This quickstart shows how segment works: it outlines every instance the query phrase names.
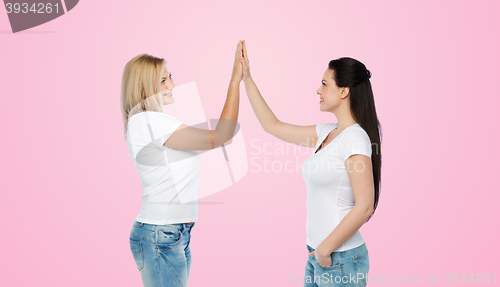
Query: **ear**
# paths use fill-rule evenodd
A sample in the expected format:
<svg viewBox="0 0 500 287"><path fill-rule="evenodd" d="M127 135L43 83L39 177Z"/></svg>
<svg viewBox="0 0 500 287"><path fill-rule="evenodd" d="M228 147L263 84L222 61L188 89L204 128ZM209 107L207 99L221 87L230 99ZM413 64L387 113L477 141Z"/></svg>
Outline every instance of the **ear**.
<svg viewBox="0 0 500 287"><path fill-rule="evenodd" d="M348 87L343 87L341 93L341 98L343 99L347 97L350 93L350 88Z"/></svg>

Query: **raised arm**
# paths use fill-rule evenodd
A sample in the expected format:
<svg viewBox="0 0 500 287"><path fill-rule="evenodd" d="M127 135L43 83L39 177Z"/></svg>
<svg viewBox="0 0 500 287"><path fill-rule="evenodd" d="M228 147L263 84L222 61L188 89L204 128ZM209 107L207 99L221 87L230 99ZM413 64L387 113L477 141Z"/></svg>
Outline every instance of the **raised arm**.
<svg viewBox="0 0 500 287"><path fill-rule="evenodd" d="M243 70L243 79L248 97L252 107L261 125L265 131L284 141L301 146L314 147L318 138L315 125L303 126L286 123L281 121L276 117L267 104L260 93L250 74L248 55L244 39L242 44L243 54L243 59L241 59Z"/></svg>
<svg viewBox="0 0 500 287"><path fill-rule="evenodd" d="M238 44L235 55L232 75L228 89L227 98L215 130L212 131L196 128L183 124L176 130L164 144L169 147L184 150L207 150L219 147L231 143L236 128L238 116L239 104L239 86L242 79L242 67L240 61L242 54L242 46L241 41Z"/></svg>

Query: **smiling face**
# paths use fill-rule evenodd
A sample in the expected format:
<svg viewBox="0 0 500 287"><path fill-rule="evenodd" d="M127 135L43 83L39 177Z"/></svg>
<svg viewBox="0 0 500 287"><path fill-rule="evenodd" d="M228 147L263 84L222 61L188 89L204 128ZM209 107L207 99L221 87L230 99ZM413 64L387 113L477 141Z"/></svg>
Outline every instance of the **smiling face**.
<svg viewBox="0 0 500 287"><path fill-rule="evenodd" d="M174 102L174 98L172 96L172 91L175 86L174 81L173 83L171 72L170 74L166 67L165 66L165 69L161 79L161 88L163 99L163 104L166 105L171 104Z"/></svg>
<svg viewBox="0 0 500 287"><path fill-rule="evenodd" d="M320 97L320 111L327 111L332 112L337 109L337 108L347 96L350 88L339 88L336 84L333 78L333 70L327 69L324 74L321 85L316 92Z"/></svg>

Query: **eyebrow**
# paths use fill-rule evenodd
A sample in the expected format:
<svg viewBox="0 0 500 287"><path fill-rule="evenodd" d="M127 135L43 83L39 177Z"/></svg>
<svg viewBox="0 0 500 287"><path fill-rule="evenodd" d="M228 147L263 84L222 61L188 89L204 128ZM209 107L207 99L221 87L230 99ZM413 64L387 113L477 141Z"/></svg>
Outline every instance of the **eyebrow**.
<svg viewBox="0 0 500 287"><path fill-rule="evenodd" d="M323 79L321 80L326 82L328 80Z"/></svg>
<svg viewBox="0 0 500 287"><path fill-rule="evenodd" d="M162 79L166 79L168 77L162 77ZM171 76L171 73L168 75Z"/></svg>

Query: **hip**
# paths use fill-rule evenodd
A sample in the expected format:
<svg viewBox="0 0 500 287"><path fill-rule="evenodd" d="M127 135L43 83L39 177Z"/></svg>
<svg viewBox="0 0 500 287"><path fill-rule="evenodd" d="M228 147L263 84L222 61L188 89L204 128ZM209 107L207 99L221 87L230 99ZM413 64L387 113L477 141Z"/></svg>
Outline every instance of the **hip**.
<svg viewBox="0 0 500 287"><path fill-rule="evenodd" d="M174 250L185 245L186 248L189 243L192 230L196 222L181 223L158 225L134 221L130 233L130 239L133 241L139 241L145 244L150 244L154 247L160 250L169 251Z"/></svg>
<svg viewBox="0 0 500 287"><path fill-rule="evenodd" d="M309 282L313 282L316 284L304 284L304 286L347 286L354 286L358 287L366 286L370 266L368 250L365 243L361 245L344 251L334 252L331 253L331 266L325 267L318 263L315 256L308 256L308 261L306 267L306 278L310 278ZM315 250L311 246L307 245L308 252L311 252ZM316 278L320 278L320 282L315 282Z"/></svg>

